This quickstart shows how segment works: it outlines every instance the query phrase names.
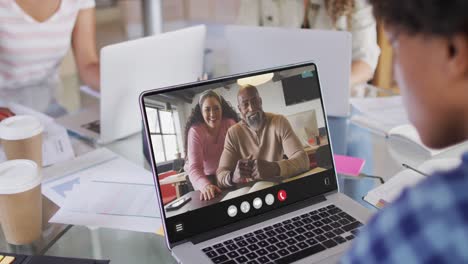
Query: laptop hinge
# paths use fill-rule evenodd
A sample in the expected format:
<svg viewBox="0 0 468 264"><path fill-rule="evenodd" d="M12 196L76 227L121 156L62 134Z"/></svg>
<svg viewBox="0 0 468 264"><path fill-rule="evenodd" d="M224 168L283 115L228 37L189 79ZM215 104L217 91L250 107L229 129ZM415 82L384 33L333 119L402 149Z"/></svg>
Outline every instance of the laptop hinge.
<svg viewBox="0 0 468 264"><path fill-rule="evenodd" d="M306 200L289 205L272 211L267 213L246 219L236 223L218 228L209 232L204 233L193 237L189 239L193 244L197 244L214 238L249 226L272 219L285 214L325 201L326 201L325 195L319 195Z"/></svg>

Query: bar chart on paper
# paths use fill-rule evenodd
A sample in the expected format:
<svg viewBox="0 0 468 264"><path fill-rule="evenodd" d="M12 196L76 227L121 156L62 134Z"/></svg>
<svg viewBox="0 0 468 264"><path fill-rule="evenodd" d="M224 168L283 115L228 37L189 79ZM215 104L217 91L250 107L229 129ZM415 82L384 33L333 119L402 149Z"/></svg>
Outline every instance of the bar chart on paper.
<svg viewBox="0 0 468 264"><path fill-rule="evenodd" d="M144 217L159 217L159 212L157 211L155 190L153 184L125 183L95 180L92 180L87 182L80 184L78 188L71 193L64 204L64 208L70 211L79 212L94 213L106 215ZM94 197L86 196L81 196L86 193L90 194Z"/></svg>
<svg viewBox="0 0 468 264"><path fill-rule="evenodd" d="M120 229L143 232L156 232L162 225L158 208L155 188L151 173L106 149L99 149L80 157L77 163L70 162L60 167L53 168L48 171L48 178L45 182L43 193L60 202L61 209L51 218L50 222L68 224Z"/></svg>

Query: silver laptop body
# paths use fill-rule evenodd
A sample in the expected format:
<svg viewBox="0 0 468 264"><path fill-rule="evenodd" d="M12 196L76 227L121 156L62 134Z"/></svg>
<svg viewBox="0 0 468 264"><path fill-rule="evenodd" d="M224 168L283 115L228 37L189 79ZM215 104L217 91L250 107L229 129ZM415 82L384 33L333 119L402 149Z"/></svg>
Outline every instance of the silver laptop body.
<svg viewBox="0 0 468 264"><path fill-rule="evenodd" d="M325 109L319 83L317 67L314 63L308 62L242 74L206 81L144 92L140 97L140 104L151 154L153 171L167 245L175 259L180 263L250 263L287 263L336 263L347 249L358 232L360 226L366 223L370 216L370 211L347 196L339 192L337 176L331 152L331 140L327 145L323 143L329 136ZM290 181L284 180L271 187L224 200L219 196L215 202L204 202L199 200L197 191L191 191L164 205L166 180L162 179L161 162L155 160L155 151L149 124L148 107L156 102L164 102L166 98L187 98L188 94L194 95L192 101L186 101L187 106L194 107L198 101L196 94L212 88L235 108L237 104L236 98L239 80L270 74L274 77L265 83L256 85L263 102L264 112L275 112L282 115L295 114L310 109L316 111L318 127L322 128L322 144L319 149L326 152L315 152L317 163L314 168L326 168L319 173L311 169L306 177L293 176ZM257 210L255 206L255 198L260 198L263 205ZM250 210L243 214L243 202L249 203ZM321 154L329 164L319 164ZM273 195L274 201L267 202L269 193ZM236 214L231 215L232 206L236 207ZM311 89L317 89L315 96L311 95ZM287 198L283 199L283 191L287 193ZM296 131L302 128L292 127ZM299 96L293 93L299 91Z"/></svg>
<svg viewBox="0 0 468 264"><path fill-rule="evenodd" d="M137 99L140 93L146 90L194 81L202 75L206 30L205 25L200 25L138 39L115 44L104 47L101 51L101 80L100 103L87 109L58 119L57 122L63 125L70 130L80 135L102 144L111 142L115 140L124 138L141 131L141 120L136 118L139 114L139 107L137 103Z"/></svg>

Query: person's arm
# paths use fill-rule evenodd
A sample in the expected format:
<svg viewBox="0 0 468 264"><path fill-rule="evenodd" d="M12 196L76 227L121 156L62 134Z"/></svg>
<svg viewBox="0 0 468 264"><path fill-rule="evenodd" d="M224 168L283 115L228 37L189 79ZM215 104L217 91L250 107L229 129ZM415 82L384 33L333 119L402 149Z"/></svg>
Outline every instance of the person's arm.
<svg viewBox="0 0 468 264"><path fill-rule="evenodd" d="M201 138L199 133L192 127L189 131L187 141L187 153L189 165L188 168L188 172L189 178L195 190L203 190L210 182L204 173L204 169L203 164L204 160L203 149L203 142Z"/></svg>
<svg viewBox="0 0 468 264"><path fill-rule="evenodd" d="M407 260L411 259L410 263L427 263L432 261L436 263L466 263L466 236L462 235L458 237L454 233L461 234L466 231L465 221L456 221L460 214L464 214L466 207L460 208L460 200L467 201L455 195L456 184L449 184L443 178L449 175L436 175L431 175L429 180L424 181L410 189L405 189L396 200L389 204L382 210L378 211L363 227L359 228L359 233L348 250L342 257L340 264L363 263L397 263L403 259ZM443 196L444 202L439 204Z"/></svg>
<svg viewBox="0 0 468 264"><path fill-rule="evenodd" d="M232 187L233 183L231 177L231 173L234 173L235 168L236 170L237 163L241 158L240 153L235 149L236 141L232 127L227 132L224 145L224 149L221 156L218 168L216 174L217 174L218 186L223 188Z"/></svg>
<svg viewBox="0 0 468 264"><path fill-rule="evenodd" d="M374 71L368 63L362 60L353 60L352 63L351 68L350 85L353 86L357 84L363 83L367 82L373 78Z"/></svg>
<svg viewBox="0 0 468 264"><path fill-rule="evenodd" d="M376 22L372 12L372 7L367 2L367 0L356 0L356 4L355 11L352 15L351 25L352 43L352 60L350 84L352 86L360 83L364 83L372 79L378 60L380 53L380 49L377 43L377 37Z"/></svg>
<svg viewBox="0 0 468 264"><path fill-rule="evenodd" d="M96 27L95 8L87 8L79 11L72 34L72 44L74 55L80 78L83 83L98 91L100 86L100 67L96 44Z"/></svg>
<svg viewBox="0 0 468 264"><path fill-rule="evenodd" d="M282 142L282 146L285 154L289 159L278 161L277 163L280 168L280 176L285 178L293 176L308 170L310 168L310 164L308 156L305 151L299 139L293 130L288 120L283 116L279 116L278 125Z"/></svg>

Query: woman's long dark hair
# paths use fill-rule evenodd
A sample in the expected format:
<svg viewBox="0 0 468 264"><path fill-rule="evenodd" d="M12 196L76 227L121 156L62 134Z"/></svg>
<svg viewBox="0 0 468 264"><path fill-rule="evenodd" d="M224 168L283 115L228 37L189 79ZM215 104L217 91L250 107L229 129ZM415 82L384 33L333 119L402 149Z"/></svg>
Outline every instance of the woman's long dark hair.
<svg viewBox="0 0 468 264"><path fill-rule="evenodd" d="M184 148L185 160L188 160L187 156L188 138L188 133L191 127L195 125L200 124L205 122L202 113L200 104L204 104L203 103L205 99L210 97L214 98L220 103L222 110L222 119L227 118L232 119L239 123L240 119L238 115L230 104L230 103L225 100L222 96L216 97L218 96L206 96L201 102L196 104L191 113L186 123L184 135L185 135L184 144Z"/></svg>

